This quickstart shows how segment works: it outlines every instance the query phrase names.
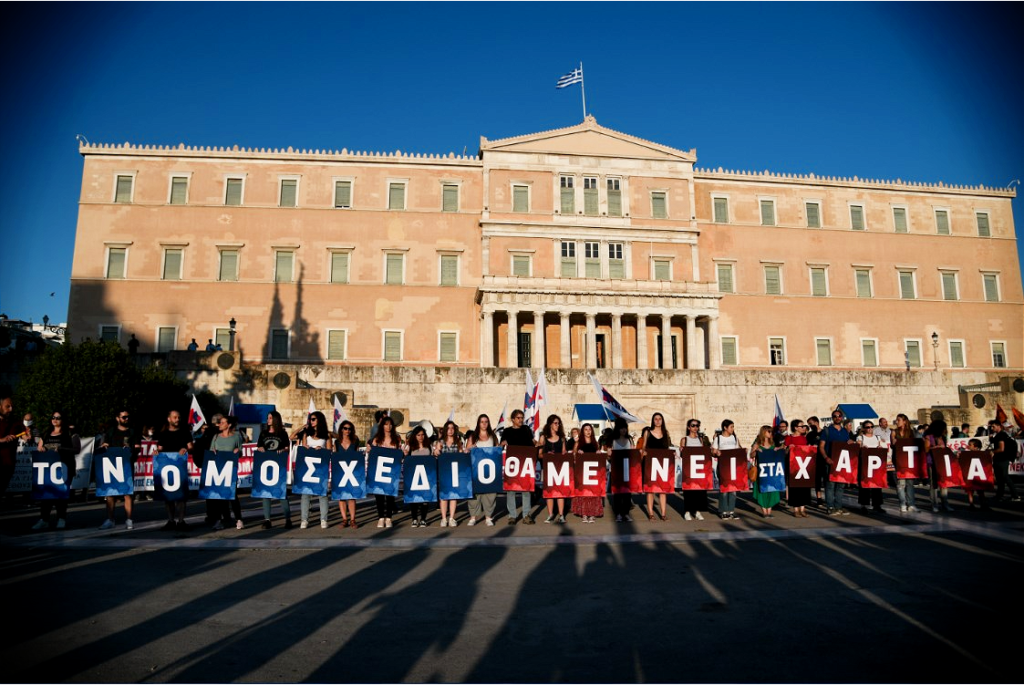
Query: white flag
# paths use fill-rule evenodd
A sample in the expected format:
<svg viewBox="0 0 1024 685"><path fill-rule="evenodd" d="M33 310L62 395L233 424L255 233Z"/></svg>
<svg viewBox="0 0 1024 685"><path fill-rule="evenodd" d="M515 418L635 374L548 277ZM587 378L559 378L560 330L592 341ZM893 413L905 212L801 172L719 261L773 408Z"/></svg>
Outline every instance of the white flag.
<svg viewBox="0 0 1024 685"><path fill-rule="evenodd" d="M190 430L193 434L199 431L206 424L206 420L195 395L193 395L188 419Z"/></svg>
<svg viewBox="0 0 1024 685"><path fill-rule="evenodd" d="M494 430L500 431L504 430L507 426L507 410L508 400L506 399L505 403L502 410L497 423Z"/></svg>
<svg viewBox="0 0 1024 685"><path fill-rule="evenodd" d="M233 395L231 395L230 400L228 412L228 416L235 416L234 409L235 404L234 402Z"/></svg>
<svg viewBox="0 0 1024 685"><path fill-rule="evenodd" d="M334 396L333 419L334 432L338 434L341 422L348 420L348 418L343 408L337 395Z"/></svg>
<svg viewBox="0 0 1024 685"><path fill-rule="evenodd" d="M455 421L455 409L454 404L446 421L446 422L450 422L454 423Z"/></svg>
<svg viewBox="0 0 1024 685"><path fill-rule="evenodd" d="M307 413L307 417L313 413L317 411L314 401L312 397L310 397L308 409Z"/></svg>

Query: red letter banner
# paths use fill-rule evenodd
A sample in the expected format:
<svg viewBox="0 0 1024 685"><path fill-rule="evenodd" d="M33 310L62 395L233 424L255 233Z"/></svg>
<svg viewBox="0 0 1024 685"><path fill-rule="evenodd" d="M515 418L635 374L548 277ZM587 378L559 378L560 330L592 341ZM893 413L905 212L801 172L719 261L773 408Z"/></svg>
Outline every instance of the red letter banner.
<svg viewBox="0 0 1024 685"><path fill-rule="evenodd" d="M817 446L809 445L791 445L789 459L789 478L788 483L790 487L814 487L816 472L816 460Z"/></svg>
<svg viewBox="0 0 1024 685"><path fill-rule="evenodd" d="M858 460L860 452L859 445L855 443L832 443L831 448L831 455L832 463L830 467L829 481L848 484L857 484Z"/></svg>
<svg viewBox="0 0 1024 685"><path fill-rule="evenodd" d="M573 496L573 459L571 454L551 454L543 455L543 476L544 476L542 493L545 498L560 498Z"/></svg>
<svg viewBox="0 0 1024 685"><path fill-rule="evenodd" d="M747 462L747 452L743 449L727 449L721 451L718 461L718 473L721 493L728 492L747 491L749 488Z"/></svg>
<svg viewBox="0 0 1024 685"><path fill-rule="evenodd" d="M859 485L863 488L885 488L887 484L887 472L886 465L888 450L884 448L862 448L859 455L860 469Z"/></svg>
<svg viewBox="0 0 1024 685"><path fill-rule="evenodd" d="M574 459L575 485L573 496L604 497L607 489L607 476L606 455L602 453L591 453L577 452Z"/></svg>
<svg viewBox="0 0 1024 685"><path fill-rule="evenodd" d="M612 450L610 460L611 464L610 489L613 494L643 493L642 462L639 450L631 449L629 450Z"/></svg>
<svg viewBox="0 0 1024 685"><path fill-rule="evenodd" d="M958 456L965 489L973 491L994 490L994 477L991 452L983 451L968 451L961 452Z"/></svg>
<svg viewBox="0 0 1024 685"><path fill-rule="evenodd" d="M960 469L959 462L956 455L950 449L942 447L936 447L931 449L929 453L936 471L938 487L942 488L957 487L962 487L964 483Z"/></svg>
<svg viewBox="0 0 1024 685"><path fill-rule="evenodd" d="M913 439L903 439L895 440L893 444L893 460L895 464L897 479L923 479L928 478L926 455L924 441L918 438Z"/></svg>
<svg viewBox="0 0 1024 685"><path fill-rule="evenodd" d="M667 449L651 449L646 451L643 468L644 492L659 493L673 493L675 476L675 452Z"/></svg>
<svg viewBox="0 0 1024 685"><path fill-rule="evenodd" d="M510 446L506 450L503 461L503 487L505 491L530 492L534 490L536 482L536 470L537 448L529 446Z"/></svg>
<svg viewBox="0 0 1024 685"><path fill-rule="evenodd" d="M712 454L710 448L704 447L683 447L681 451L682 457L682 477L681 486L682 490L713 490Z"/></svg>

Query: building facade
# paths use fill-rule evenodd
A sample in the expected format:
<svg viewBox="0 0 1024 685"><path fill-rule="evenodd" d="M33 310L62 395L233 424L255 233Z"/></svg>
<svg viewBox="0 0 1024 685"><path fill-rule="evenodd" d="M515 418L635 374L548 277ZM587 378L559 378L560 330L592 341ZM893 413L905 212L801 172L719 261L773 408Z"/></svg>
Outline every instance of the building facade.
<svg viewBox="0 0 1024 685"><path fill-rule="evenodd" d="M608 129L589 117L578 126L499 140L482 139L478 156L82 144L84 166L69 308L69 339L138 337L142 352L164 352L213 341L253 362L367 366L527 367L609 369L959 370L995 371L1024 368L1024 303L1011 208L1013 190L700 169L695 150L681 151Z"/></svg>

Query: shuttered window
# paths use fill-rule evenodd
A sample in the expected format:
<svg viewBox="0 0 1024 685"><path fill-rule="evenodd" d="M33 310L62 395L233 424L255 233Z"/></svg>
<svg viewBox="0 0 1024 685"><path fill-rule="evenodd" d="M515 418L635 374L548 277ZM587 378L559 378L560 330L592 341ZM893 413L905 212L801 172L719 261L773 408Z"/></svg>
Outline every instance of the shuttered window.
<svg viewBox="0 0 1024 685"><path fill-rule="evenodd" d="M950 225L948 212L944 210L936 210L935 214L936 222L936 227L938 235L950 235Z"/></svg>
<svg viewBox="0 0 1024 685"><path fill-rule="evenodd" d="M457 362L457 334L453 332L442 332L440 335L440 362Z"/></svg>
<svg viewBox="0 0 1024 685"><path fill-rule="evenodd" d="M916 292L914 280L914 275L912 271L900 271L899 276L901 299L916 299Z"/></svg>
<svg viewBox="0 0 1024 685"><path fill-rule="evenodd" d="M599 209L598 184L598 178L588 177L584 177L584 213L588 216L597 216Z"/></svg>
<svg viewBox="0 0 1024 685"><path fill-rule="evenodd" d="M335 181L335 208L352 208L352 181Z"/></svg>
<svg viewBox="0 0 1024 685"><path fill-rule="evenodd" d="M982 237L990 237L991 233L990 231L989 216L987 213L982 213L978 212L976 216L978 231L978 235Z"/></svg>
<svg viewBox="0 0 1024 685"><path fill-rule="evenodd" d="M560 176L560 210L562 214L575 214L575 201L574 178L570 176Z"/></svg>
<svg viewBox="0 0 1024 685"><path fill-rule="evenodd" d="M894 207L893 212L894 227L896 233L907 233L908 229L906 209L901 207Z"/></svg>
<svg viewBox="0 0 1024 685"><path fill-rule="evenodd" d="M271 331L271 358L277 360L283 360L288 359L289 355L288 345L289 337L287 329L275 329Z"/></svg>
<svg viewBox="0 0 1024 685"><path fill-rule="evenodd" d="M909 363L912 368L921 367L921 356L920 341L906 341L906 357Z"/></svg>
<svg viewBox="0 0 1024 685"><path fill-rule="evenodd" d="M179 248L164 249L164 260L162 278L165 280L180 280L182 273L182 266L183 250Z"/></svg>
<svg viewBox="0 0 1024 685"><path fill-rule="evenodd" d="M805 203L807 222L807 226L810 227L817 228L821 226L820 209L820 205L817 203Z"/></svg>
<svg viewBox="0 0 1024 685"><path fill-rule="evenodd" d="M400 285L403 283L404 255L399 253L390 253L386 255L386 266L385 283L391 285Z"/></svg>
<svg viewBox="0 0 1024 685"><path fill-rule="evenodd" d="M622 199L620 181L619 179L607 179L607 192L608 216L618 217L622 217Z"/></svg>
<svg viewBox="0 0 1024 685"><path fill-rule="evenodd" d="M827 286L826 269L822 268L812 268L810 273L811 277L811 295L817 297L825 297L827 294Z"/></svg>
<svg viewBox="0 0 1024 685"><path fill-rule="evenodd" d="M106 276L107 279L125 279L125 269L127 248L112 248L108 248Z"/></svg>
<svg viewBox="0 0 1024 685"><path fill-rule="evenodd" d="M530 273L530 257L527 255L513 255L512 262L513 272L512 276L523 277L529 277Z"/></svg>
<svg viewBox="0 0 1024 685"><path fill-rule="evenodd" d="M401 361L401 332L397 331L386 331L384 335L384 361Z"/></svg>
<svg viewBox="0 0 1024 685"><path fill-rule="evenodd" d="M857 296L863 298L868 298L872 297L870 271L866 269L855 269L855 275Z"/></svg>
<svg viewBox="0 0 1024 685"><path fill-rule="evenodd" d="M663 281L667 281L671 280L670 260L655 259L654 262L654 280Z"/></svg>
<svg viewBox="0 0 1024 685"><path fill-rule="evenodd" d="M863 206L855 205L851 205L850 208L851 226L852 230L865 230L864 211Z"/></svg>
<svg viewBox="0 0 1024 685"><path fill-rule="evenodd" d="M227 179L226 186L225 205L234 206L240 206L242 203L243 181L242 179Z"/></svg>
<svg viewBox="0 0 1024 685"><path fill-rule="evenodd" d="M275 282L283 283L292 282L293 276L294 253L290 251L277 251L275 259Z"/></svg>
<svg viewBox="0 0 1024 685"><path fill-rule="evenodd" d="M612 243L608 245L609 267L609 278L617 279L621 279L625 278L625 262L623 256L623 244Z"/></svg>
<svg viewBox="0 0 1024 685"><path fill-rule="evenodd" d="M773 265L764 266L765 284L765 293L771 295L780 295L782 292L780 267Z"/></svg>
<svg viewBox="0 0 1024 685"><path fill-rule="evenodd" d="M132 200L132 195L133 177L129 175L118 175L116 178L116 186L115 203L130 203Z"/></svg>
<svg viewBox="0 0 1024 685"><path fill-rule="evenodd" d="M574 242L567 242L563 241L561 244L561 266L560 273L562 278L570 278L575 277L577 273L576 264L576 246Z"/></svg>
<svg viewBox="0 0 1024 685"><path fill-rule="evenodd" d="M719 197L713 199L714 215L714 222L717 223L724 224L729 222L728 199Z"/></svg>
<svg viewBox="0 0 1024 685"><path fill-rule="evenodd" d="M529 212L529 187L524 185L514 185L512 189L513 191L513 212L522 213Z"/></svg>
<svg viewBox="0 0 1024 685"><path fill-rule="evenodd" d="M347 252L331 252L331 283L337 283L344 284L349 282L349 264L350 254Z"/></svg>
<svg viewBox="0 0 1024 685"><path fill-rule="evenodd" d="M729 264L717 264L718 288L720 292L731 293L735 292L734 280L733 265Z"/></svg>
<svg viewBox="0 0 1024 685"><path fill-rule="evenodd" d="M456 255L442 255L440 258L440 285L445 286L458 286L458 271L459 257Z"/></svg>
<svg viewBox="0 0 1024 685"><path fill-rule="evenodd" d="M280 185L280 193L279 206L284 207L293 207L297 206L297 185L298 181L294 179L282 179Z"/></svg>
<svg viewBox="0 0 1024 685"><path fill-rule="evenodd" d="M651 192L652 218L663 219L667 218L667 198L665 192Z"/></svg>
<svg viewBox="0 0 1024 685"><path fill-rule="evenodd" d="M816 339L817 364L820 366L832 366L831 341L826 339Z"/></svg>
<svg viewBox="0 0 1024 685"><path fill-rule="evenodd" d="M735 337L721 337L722 353L722 364L726 366L738 365L738 360L737 341Z"/></svg>
<svg viewBox="0 0 1024 685"><path fill-rule="evenodd" d="M160 353L169 352L174 350L176 346L176 329L173 327L159 327L157 333L157 347L156 351Z"/></svg>
<svg viewBox="0 0 1024 685"><path fill-rule="evenodd" d="M958 299L958 291L956 274L951 272L943 272L941 276L943 296L943 300L954 301Z"/></svg>
<svg viewBox="0 0 1024 685"><path fill-rule="evenodd" d="M1006 368L1005 344L1001 342L992 342L991 346L993 363L993 367L1000 368Z"/></svg>
<svg viewBox="0 0 1024 685"><path fill-rule="evenodd" d="M862 355L863 365L866 367L874 367L878 365L876 343L874 340L862 340Z"/></svg>
<svg viewBox="0 0 1024 685"><path fill-rule="evenodd" d="M996 274L984 274L983 279L985 299L988 302L999 302L999 295L997 278Z"/></svg>
<svg viewBox="0 0 1024 685"><path fill-rule="evenodd" d="M220 250L219 281L238 281L238 264L239 254L238 250Z"/></svg>
<svg viewBox="0 0 1024 685"><path fill-rule="evenodd" d="M761 200L760 204L761 224L765 226L773 226L776 224L775 215L775 205L773 200Z"/></svg>
<svg viewBox="0 0 1024 685"><path fill-rule="evenodd" d="M105 342L110 341L115 342L119 342L120 328L115 325L113 326L101 326L100 333L100 340Z"/></svg>
<svg viewBox="0 0 1024 685"><path fill-rule="evenodd" d="M224 350L231 350L231 341L230 328L215 328L214 341L215 345L219 345Z"/></svg>
<svg viewBox="0 0 1024 685"><path fill-rule="evenodd" d="M447 212L457 212L459 208L459 186L455 184L444 184L442 190L442 211Z"/></svg>
<svg viewBox="0 0 1024 685"><path fill-rule="evenodd" d="M596 242L587 242L584 244L585 250L585 276L588 278L601 278L601 267L599 250L600 244Z"/></svg>
<svg viewBox="0 0 1024 685"><path fill-rule="evenodd" d="M389 183L389 201L388 208L391 210L404 210L406 206L406 201L405 197L406 187L405 183Z"/></svg>
<svg viewBox="0 0 1024 685"><path fill-rule="evenodd" d="M950 341L950 366L954 368L963 368L965 365L963 349L963 342L959 341Z"/></svg>
<svg viewBox="0 0 1024 685"><path fill-rule="evenodd" d="M346 355L346 332L341 330L330 330L328 333L328 360L344 360Z"/></svg>
<svg viewBox="0 0 1024 685"><path fill-rule="evenodd" d="M175 205L183 205L187 203L188 177L172 177L171 184L170 204Z"/></svg>

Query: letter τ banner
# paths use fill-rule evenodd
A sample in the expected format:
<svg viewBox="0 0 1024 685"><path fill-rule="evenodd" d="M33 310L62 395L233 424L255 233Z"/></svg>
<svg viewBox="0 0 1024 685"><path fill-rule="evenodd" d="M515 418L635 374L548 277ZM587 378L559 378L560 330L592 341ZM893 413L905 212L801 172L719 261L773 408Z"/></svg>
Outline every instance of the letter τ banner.
<svg viewBox="0 0 1024 685"><path fill-rule="evenodd" d="M312 448L300 446L296 452L295 473L292 489L293 494L302 494L314 496L326 496L328 492L330 460L332 452L324 448Z"/></svg>
<svg viewBox="0 0 1024 685"><path fill-rule="evenodd" d="M791 445L789 455L789 487L814 487L816 474L816 462L817 446L811 445Z"/></svg>
<svg viewBox="0 0 1024 685"><path fill-rule="evenodd" d="M829 480L836 483L857 484L858 468L858 461L860 453L860 446L855 443L832 443L831 448L832 463L829 470Z"/></svg>
<svg viewBox="0 0 1024 685"><path fill-rule="evenodd" d="M437 501L437 461L432 455L422 455L412 456L406 456L403 462L404 502L409 503L421 503Z"/></svg>
<svg viewBox="0 0 1024 685"><path fill-rule="evenodd" d="M473 491L474 495L493 493L499 493L503 491L502 474L502 455L503 449L499 447L478 447L471 450L473 485Z"/></svg>
<svg viewBox="0 0 1024 685"><path fill-rule="evenodd" d="M38 500L68 499L69 495L68 472L67 466L61 461L58 453L54 451L33 451L32 456L32 498Z"/></svg>
<svg viewBox="0 0 1024 685"><path fill-rule="evenodd" d="M366 459L364 453L352 450L331 453L331 488L330 495L332 500L347 500L360 499L366 497Z"/></svg>
<svg viewBox="0 0 1024 685"><path fill-rule="evenodd" d="M155 498L167 501L179 501L186 499L189 489L188 469L189 458L176 452L164 452L153 455L153 477Z"/></svg>
<svg viewBox="0 0 1024 685"><path fill-rule="evenodd" d="M866 448L862 447L859 456L859 484L861 488L887 488L887 469L886 465L888 450L884 448Z"/></svg>
<svg viewBox="0 0 1024 685"><path fill-rule="evenodd" d="M995 486L992 453L987 451L968 451L960 452L958 456L965 490L978 491L993 490Z"/></svg>
<svg viewBox="0 0 1024 685"><path fill-rule="evenodd" d="M928 477L925 443L922 439L917 438L913 439L903 439L895 440L892 447L896 474L897 479L924 479Z"/></svg>
<svg viewBox="0 0 1024 685"><path fill-rule="evenodd" d="M438 458L438 470L439 500L454 500L473 498L472 464L471 456L467 453L441 453Z"/></svg>
<svg viewBox="0 0 1024 685"><path fill-rule="evenodd" d="M574 496L587 497L604 497L607 490L607 474L606 455L599 453L589 453L579 452L574 455Z"/></svg>
<svg viewBox="0 0 1024 685"><path fill-rule="evenodd" d="M506 448L503 464L503 487L505 491L522 492L531 492L535 489L536 480L537 448L530 446L510 446Z"/></svg>
<svg viewBox="0 0 1024 685"><path fill-rule="evenodd" d="M666 449L647 449L643 467L644 492L657 493L674 493L675 477L675 451Z"/></svg>
<svg viewBox="0 0 1024 685"><path fill-rule="evenodd" d="M611 464L610 483L610 489L613 494L643 493L643 462L640 451L635 449L626 450L612 450L610 460Z"/></svg>
<svg viewBox="0 0 1024 685"><path fill-rule="evenodd" d="M231 451L206 451L200 477L199 495L200 499L217 500L230 500L235 499L237 480L238 455Z"/></svg>
<svg viewBox="0 0 1024 685"><path fill-rule="evenodd" d="M786 455L785 451L781 449L760 449L756 456L758 487L759 492L763 493L774 492L784 492L786 488L786 477L785 473Z"/></svg>
<svg viewBox="0 0 1024 685"><path fill-rule="evenodd" d="M134 478L131 458L132 452L130 448L119 447L121 448L107 448L94 456L94 476L96 484L96 497L134 495Z"/></svg>
<svg viewBox="0 0 1024 685"><path fill-rule="evenodd" d="M572 455L567 453L557 454L551 453L543 455L543 480L542 493L545 498L557 498L572 497L574 493L573 462Z"/></svg>
<svg viewBox="0 0 1024 685"><path fill-rule="evenodd" d="M369 457L367 479L367 493L376 495L397 496L399 488L400 473L402 456L401 450L376 446L371 448ZM296 468L302 463L300 459Z"/></svg>
<svg viewBox="0 0 1024 685"><path fill-rule="evenodd" d="M288 455L287 451L257 451L253 458L253 467L251 497L259 499L284 499L287 495L287 471Z"/></svg>
<svg viewBox="0 0 1024 685"><path fill-rule="evenodd" d="M682 467L681 490L710 490L714 488L713 475L713 456L710 448L704 447L681 447Z"/></svg>
<svg viewBox="0 0 1024 685"><path fill-rule="evenodd" d="M745 491L749 490L749 484L747 463L748 459L746 450L738 448L721 450L718 460L719 492L734 492Z"/></svg>
<svg viewBox="0 0 1024 685"><path fill-rule="evenodd" d="M931 449L929 453L937 476L937 484L939 488L962 487L964 484L959 462L956 454L946 447L936 447Z"/></svg>

